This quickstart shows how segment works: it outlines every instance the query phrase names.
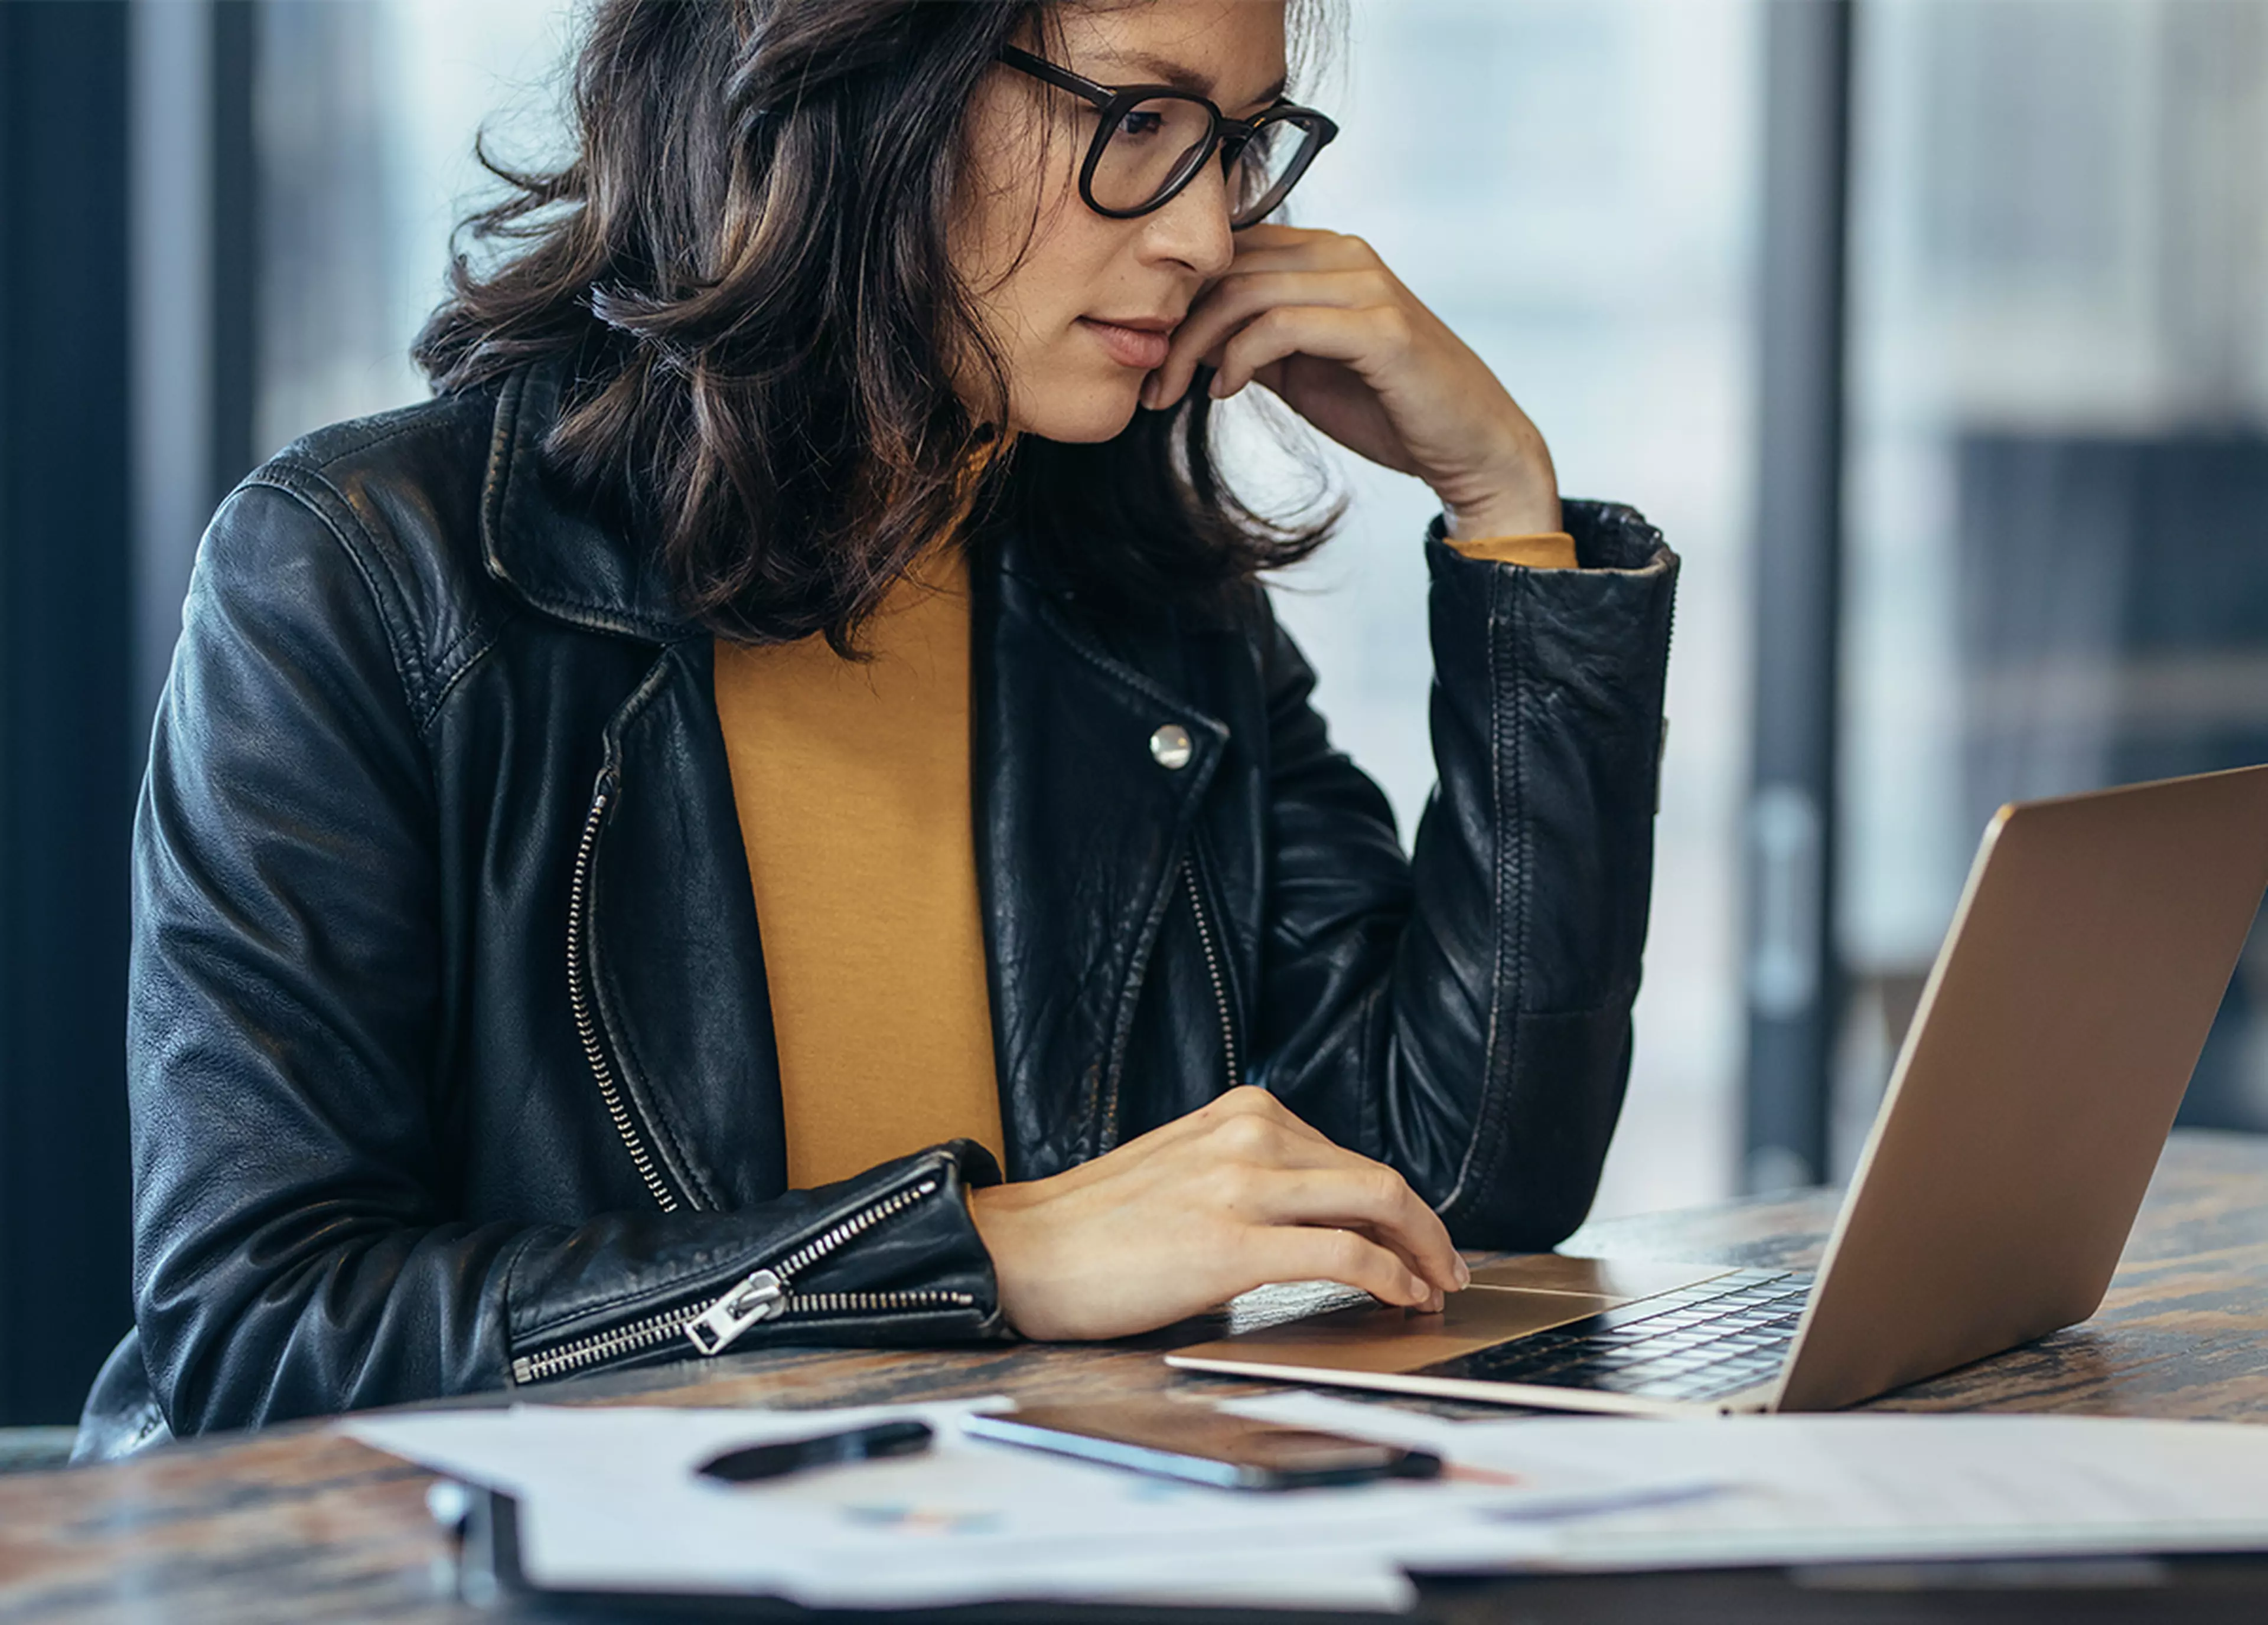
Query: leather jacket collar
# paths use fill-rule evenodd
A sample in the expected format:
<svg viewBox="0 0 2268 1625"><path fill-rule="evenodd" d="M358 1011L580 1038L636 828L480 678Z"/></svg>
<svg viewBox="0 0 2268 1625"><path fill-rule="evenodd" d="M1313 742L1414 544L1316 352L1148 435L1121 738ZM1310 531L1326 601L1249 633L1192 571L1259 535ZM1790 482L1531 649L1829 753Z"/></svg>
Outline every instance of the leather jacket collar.
<svg viewBox="0 0 2268 1625"><path fill-rule="evenodd" d="M555 360L516 371L504 381L497 401L480 517L483 557L490 575L534 608L576 625L659 643L671 643L708 635L677 612L665 579L644 550L630 548L567 493L541 446L559 414L564 364Z"/></svg>

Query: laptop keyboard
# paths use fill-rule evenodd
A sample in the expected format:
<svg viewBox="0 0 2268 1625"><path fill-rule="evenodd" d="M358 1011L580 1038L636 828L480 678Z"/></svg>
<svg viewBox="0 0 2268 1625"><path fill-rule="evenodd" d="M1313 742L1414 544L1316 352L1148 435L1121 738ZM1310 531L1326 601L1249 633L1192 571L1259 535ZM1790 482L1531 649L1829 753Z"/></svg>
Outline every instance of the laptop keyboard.
<svg viewBox="0 0 2268 1625"><path fill-rule="evenodd" d="M1743 1270L1632 1303L1425 1369L1426 1375L1602 1391L1652 1399L1704 1402L1770 1380L1783 1365L1813 1282L1809 1272Z"/></svg>

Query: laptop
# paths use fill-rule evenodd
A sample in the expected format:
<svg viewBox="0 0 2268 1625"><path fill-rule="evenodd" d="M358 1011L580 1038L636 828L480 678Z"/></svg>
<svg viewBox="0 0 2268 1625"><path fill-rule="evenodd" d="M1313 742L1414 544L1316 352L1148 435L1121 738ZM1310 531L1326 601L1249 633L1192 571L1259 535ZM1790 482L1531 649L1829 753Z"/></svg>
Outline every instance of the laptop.
<svg viewBox="0 0 2268 1625"><path fill-rule="evenodd" d="M1185 1370L1562 1409L1668 1415L1835 1409L1996 1353L2086 1319L2100 1305L2268 882L2268 766L2004 806L1988 826L1816 1273L1532 1254L1484 1266L1439 1315L1363 1304L1242 1332L1166 1356Z"/></svg>

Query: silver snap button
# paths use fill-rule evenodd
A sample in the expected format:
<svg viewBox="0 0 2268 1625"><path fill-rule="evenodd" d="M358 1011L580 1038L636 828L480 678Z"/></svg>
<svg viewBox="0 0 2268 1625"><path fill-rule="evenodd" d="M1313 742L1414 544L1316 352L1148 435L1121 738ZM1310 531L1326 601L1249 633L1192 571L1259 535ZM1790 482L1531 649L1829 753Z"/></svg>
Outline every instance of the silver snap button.
<svg viewBox="0 0 2268 1625"><path fill-rule="evenodd" d="M1193 757L1193 743L1189 732L1179 724L1168 724L1158 728L1150 738L1149 747L1153 759L1167 770L1178 770L1187 766Z"/></svg>

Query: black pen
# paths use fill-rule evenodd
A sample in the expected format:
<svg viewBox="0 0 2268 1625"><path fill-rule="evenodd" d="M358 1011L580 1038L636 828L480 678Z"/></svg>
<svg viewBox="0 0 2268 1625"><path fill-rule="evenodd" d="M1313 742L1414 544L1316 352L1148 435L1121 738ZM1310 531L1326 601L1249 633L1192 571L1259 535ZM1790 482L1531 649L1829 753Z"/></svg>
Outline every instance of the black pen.
<svg viewBox="0 0 2268 1625"><path fill-rule="evenodd" d="M698 1467L697 1474L731 1483L744 1483L775 1478L810 1467L856 1460L917 1454L930 1447L933 1430L925 1423L911 1421L893 1421L816 1437L755 1445L724 1452Z"/></svg>

